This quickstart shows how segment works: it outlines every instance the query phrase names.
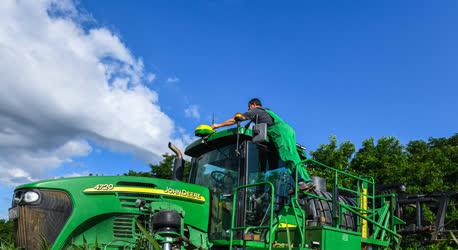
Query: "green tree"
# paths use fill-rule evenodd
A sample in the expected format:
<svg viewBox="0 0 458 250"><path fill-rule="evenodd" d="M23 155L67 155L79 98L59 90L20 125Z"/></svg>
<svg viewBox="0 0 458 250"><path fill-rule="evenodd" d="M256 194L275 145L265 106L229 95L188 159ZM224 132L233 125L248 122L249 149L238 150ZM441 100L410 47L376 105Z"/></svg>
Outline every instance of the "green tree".
<svg viewBox="0 0 458 250"><path fill-rule="evenodd" d="M458 185L456 181L458 174L458 133L449 138L429 138L428 141L420 140L415 140L408 143L406 147L406 153L408 160L407 173L405 182L408 193L427 193L437 191L458 191ZM446 229L458 229L458 212L456 204L456 200L451 199L446 216ZM415 246L419 239L414 235L410 235L403 240L402 246ZM431 209L435 209L424 204L425 219L430 223L435 219ZM441 243L431 245L426 249L453 249L446 245L451 242L444 241Z"/></svg>
<svg viewBox="0 0 458 250"><path fill-rule="evenodd" d="M442 186L443 190L448 191L458 191L458 184L457 180L458 176L458 133L449 138L441 138L437 139L431 138L429 139L428 144L432 152L431 153L434 157L435 164L440 165L438 169L442 174L443 185Z"/></svg>
<svg viewBox="0 0 458 250"><path fill-rule="evenodd" d="M311 151L310 153L313 159L319 162L337 169L343 170L347 170L350 162L355 151L355 147L350 141L346 141L338 145L337 140L335 136L330 136L328 144L321 144L315 151ZM333 172L329 171L325 171L322 167L314 166L312 163L312 168L308 169L309 173L313 176L314 175L319 176L326 179L327 186L328 190L332 189ZM350 187L352 181L346 180L339 180L340 184L346 187Z"/></svg>
<svg viewBox="0 0 458 250"><path fill-rule="evenodd" d="M406 154L408 158L408 172L410 173L407 177L406 181L407 187L409 192L422 192L445 191L454 191L458 190L458 185L456 181L458 177L458 134L456 134L449 138L429 138L428 142L421 140L415 140L408 143L406 149Z"/></svg>
<svg viewBox="0 0 458 250"><path fill-rule="evenodd" d="M147 177L151 177L152 175L149 171L147 172L140 172L139 170L139 172L132 170L127 171L129 172L122 174L125 176L130 176Z"/></svg>
<svg viewBox="0 0 458 250"><path fill-rule="evenodd" d="M371 176L375 178L376 183L384 184L403 183L405 180L407 161L407 157L404 151L404 147L399 140L393 137L382 137L375 144L375 139L371 138L363 141L362 146L356 153L351 162L351 169L356 172L363 175Z"/></svg>
<svg viewBox="0 0 458 250"><path fill-rule="evenodd" d="M7 245L12 244L13 240L13 223L10 221L2 219L0 219L0 242L1 244L5 244Z"/></svg>
<svg viewBox="0 0 458 250"><path fill-rule="evenodd" d="M346 141L337 146L337 140L335 136L330 136L328 144L321 144L316 151L311 151L310 153L313 159L320 162L338 169L346 169L349 165L353 155L355 151L355 147L350 141Z"/></svg>
<svg viewBox="0 0 458 250"><path fill-rule="evenodd" d="M425 192L430 192L436 190L441 190L443 187L443 183L441 170L441 165L444 160L441 152L437 149L432 150L426 142L421 140L418 140L409 142L406 148L409 163L408 168L410 175L406 176L405 183L407 187L407 191L412 193Z"/></svg>
<svg viewBox="0 0 458 250"><path fill-rule="evenodd" d="M176 157L175 155L167 154L162 154L163 160L161 161L157 164L149 164L151 171L153 177L164 179L170 179L172 178L172 174L173 164Z"/></svg>

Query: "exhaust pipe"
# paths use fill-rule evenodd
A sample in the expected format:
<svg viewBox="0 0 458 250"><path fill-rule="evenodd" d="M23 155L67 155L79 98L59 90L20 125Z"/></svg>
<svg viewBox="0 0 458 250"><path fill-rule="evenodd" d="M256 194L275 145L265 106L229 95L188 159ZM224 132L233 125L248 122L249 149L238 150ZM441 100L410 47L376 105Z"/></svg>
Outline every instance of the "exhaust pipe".
<svg viewBox="0 0 458 250"><path fill-rule="evenodd" d="M168 144L169 149L173 151L176 157L174 162L172 174L172 178L173 180L182 181L184 168L184 161L182 152L174 145L170 142Z"/></svg>

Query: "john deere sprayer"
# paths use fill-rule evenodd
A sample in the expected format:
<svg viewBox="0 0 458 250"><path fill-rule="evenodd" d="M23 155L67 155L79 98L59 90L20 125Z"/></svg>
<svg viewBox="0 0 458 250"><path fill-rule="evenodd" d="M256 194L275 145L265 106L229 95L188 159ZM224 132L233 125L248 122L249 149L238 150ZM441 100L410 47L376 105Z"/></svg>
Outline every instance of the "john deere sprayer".
<svg viewBox="0 0 458 250"><path fill-rule="evenodd" d="M401 239L395 228L403 222L396 217L395 193L377 193L373 178L351 174L303 157L303 165L319 176L313 178L317 188L307 193L298 191L296 174L290 173L261 129L253 130L239 127L209 134L201 127L195 131L201 138L187 147L184 153L191 158L192 165L189 179L182 181L183 159L181 152L169 144L177 156L173 170L174 180L143 177L121 176L93 176L55 179L36 182L19 186L15 189L9 216L16 224L16 243L18 247L28 249L50 248L55 249L257 249L375 249L396 248ZM298 145L298 151L304 156L304 150Z"/></svg>

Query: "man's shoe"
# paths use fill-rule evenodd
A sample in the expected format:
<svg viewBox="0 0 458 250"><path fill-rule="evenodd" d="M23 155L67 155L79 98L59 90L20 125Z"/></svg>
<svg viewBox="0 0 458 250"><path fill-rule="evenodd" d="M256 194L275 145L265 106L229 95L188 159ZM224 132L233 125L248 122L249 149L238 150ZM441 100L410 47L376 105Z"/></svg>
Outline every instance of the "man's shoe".
<svg viewBox="0 0 458 250"><path fill-rule="evenodd" d="M298 187L300 191L313 191L315 188L315 184L314 186L313 182L302 182L302 181L298 183Z"/></svg>

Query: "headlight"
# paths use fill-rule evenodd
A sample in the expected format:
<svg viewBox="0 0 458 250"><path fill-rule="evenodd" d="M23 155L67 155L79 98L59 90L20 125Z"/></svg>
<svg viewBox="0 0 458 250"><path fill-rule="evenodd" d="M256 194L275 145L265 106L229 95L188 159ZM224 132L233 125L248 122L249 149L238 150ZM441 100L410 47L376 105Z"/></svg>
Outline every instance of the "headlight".
<svg viewBox="0 0 458 250"><path fill-rule="evenodd" d="M24 194L23 199L23 201L27 203L33 203L39 200L40 197L38 193L34 191L28 191Z"/></svg>

